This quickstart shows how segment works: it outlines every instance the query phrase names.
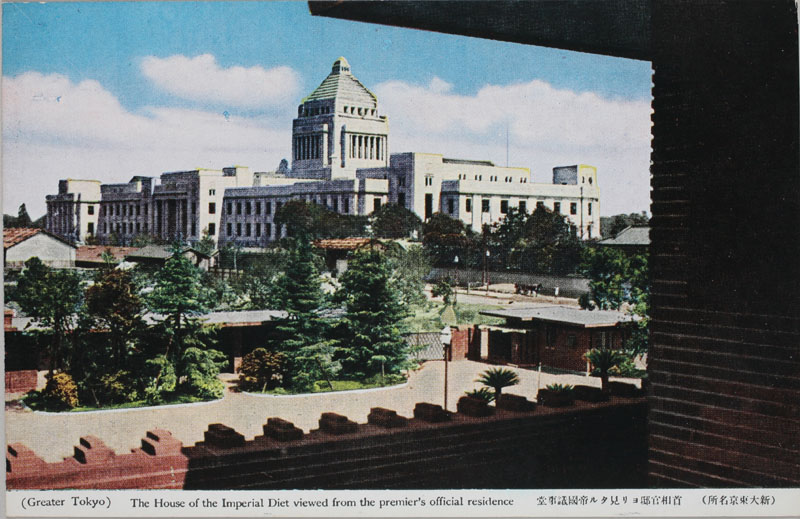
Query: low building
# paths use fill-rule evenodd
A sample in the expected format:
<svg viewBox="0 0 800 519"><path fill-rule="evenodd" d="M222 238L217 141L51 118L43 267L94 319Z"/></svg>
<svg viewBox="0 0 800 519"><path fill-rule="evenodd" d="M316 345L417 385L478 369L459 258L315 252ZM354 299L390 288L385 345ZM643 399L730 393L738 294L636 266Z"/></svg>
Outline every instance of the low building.
<svg viewBox="0 0 800 519"><path fill-rule="evenodd" d="M124 247L93 245L84 245L77 248L76 255L75 266L79 268L99 268L106 264L106 256L116 264L124 260L127 255L135 253L138 249L137 247Z"/></svg>
<svg viewBox="0 0 800 519"><path fill-rule="evenodd" d="M366 248L374 247L384 251L386 248L385 244L379 240L371 238L343 238L341 239L324 239L315 241L314 246L322 252L327 269L335 276L339 276L347 270L348 266L348 256L354 251Z"/></svg>
<svg viewBox="0 0 800 519"><path fill-rule="evenodd" d="M76 252L76 247L64 238L38 228L9 228L3 230L4 258L4 268L22 268L27 260L35 256L39 258L45 265L55 268L75 268Z"/></svg>
<svg viewBox="0 0 800 519"><path fill-rule="evenodd" d="M615 248L631 254L644 254L648 253L650 244L650 231L649 226L629 226L621 231L614 237L602 240L598 242L599 246Z"/></svg>
<svg viewBox="0 0 800 519"><path fill-rule="evenodd" d="M481 326L488 331L488 347L483 349L488 361L532 366L540 364L559 369L574 371L588 371L588 365L583 355L592 348L604 348L621 349L630 334L630 324L639 319L634 315L618 311L584 310L579 308L556 305L480 311L484 315L505 318L506 324L498 326ZM471 350L470 358L482 357L480 347L476 344Z"/></svg>
<svg viewBox="0 0 800 519"><path fill-rule="evenodd" d="M170 246L160 245L149 245L141 248L136 249L125 257L125 261L141 265L146 268L159 268L163 266L167 260L174 255ZM209 255L190 247L184 247L181 251L182 255L187 258L196 266L205 272L210 268L215 266L217 255L216 253Z"/></svg>

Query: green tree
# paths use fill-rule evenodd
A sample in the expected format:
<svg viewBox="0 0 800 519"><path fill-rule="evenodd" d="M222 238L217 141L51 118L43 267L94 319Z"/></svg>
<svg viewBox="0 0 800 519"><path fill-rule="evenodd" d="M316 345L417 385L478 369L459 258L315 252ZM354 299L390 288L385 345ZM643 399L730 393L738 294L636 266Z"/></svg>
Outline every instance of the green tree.
<svg viewBox="0 0 800 519"><path fill-rule="evenodd" d="M27 211L25 203L24 203L19 206L17 219L15 223L16 227L32 227L32 221Z"/></svg>
<svg viewBox="0 0 800 519"><path fill-rule="evenodd" d="M251 352L244 356L239 371L239 387L243 390L248 391L264 391L277 387L282 381L286 357L281 353L272 352L268 351L264 348L256 348Z"/></svg>
<svg viewBox="0 0 800 519"><path fill-rule="evenodd" d="M398 373L407 363L407 347L401 328L401 322L407 314L397 291L391 282L391 272L386 258L380 251L373 249L364 249L351 254L348 269L341 277L342 289L336 294L345 305L346 313L337 328L339 333L333 358L341 363L343 373L347 376L362 379L381 373Z"/></svg>
<svg viewBox="0 0 800 519"><path fill-rule="evenodd" d="M388 247L386 254L390 269L392 273L392 282L394 289L398 291L402 302L408 306L423 306L427 301L424 291L425 285L425 279L432 269L432 264L429 256L424 248L419 245L411 245L406 249L397 245Z"/></svg>
<svg viewBox="0 0 800 519"><path fill-rule="evenodd" d="M125 367L128 354L137 336L141 332L144 325L142 318L144 304L138 293L138 288L134 283L130 272L118 269L104 268L98 272L94 284L86 290L86 307L90 317L94 318L98 328L108 328L114 367L118 369Z"/></svg>
<svg viewBox="0 0 800 519"><path fill-rule="evenodd" d="M577 234L574 226L570 224L566 217L542 206L537 208L525 221L522 238L516 247L512 259L513 263L521 270L529 272L542 272L563 275L575 272L580 262L583 245Z"/></svg>
<svg viewBox="0 0 800 519"><path fill-rule="evenodd" d="M423 225L422 231L423 235L423 245L436 266L452 267L455 256L467 259L469 250L474 247L474 233L461 221L440 213L435 213Z"/></svg>
<svg viewBox="0 0 800 519"><path fill-rule="evenodd" d="M275 248L256 254L246 254L241 261L242 267L242 273L232 279L230 283L234 291L241 297L244 309L266 309L277 308L281 305L279 291L277 283L286 267L289 255L286 250Z"/></svg>
<svg viewBox="0 0 800 519"><path fill-rule="evenodd" d="M177 243L172 249L172 256L165 262L164 267L156 272L154 278L155 284L152 291L147 297L147 303L150 310L165 316L164 327L167 336L166 347L164 353L168 359L178 359L183 355L185 339L188 331L196 331L197 327L193 325L194 317L205 312L208 306L208 293L201 283L202 272L187 258L181 254L182 246Z"/></svg>
<svg viewBox="0 0 800 519"><path fill-rule="evenodd" d="M63 365L64 350L67 337L75 328L76 318L83 301L80 275L73 270L60 270L52 269L43 264L38 257L34 257L25 262L25 268L19 277L16 289L13 292L13 298L27 315L36 319L42 327L49 328L52 334L48 350L50 374Z"/></svg>
<svg viewBox="0 0 800 519"><path fill-rule="evenodd" d="M274 222L278 229L285 229L288 237L296 238L305 235L311 239L328 238L338 238L360 236L366 235L367 217L361 216L340 214L315 203L301 200L292 200L282 205L275 213Z"/></svg>
<svg viewBox="0 0 800 519"><path fill-rule="evenodd" d="M609 378L609 371L613 368L618 366L625 361L627 357L621 351L605 348L595 348L586 352L585 357L600 373L601 381L601 385L603 393L609 393L609 387L608 382Z"/></svg>
<svg viewBox="0 0 800 519"><path fill-rule="evenodd" d="M422 221L415 213L402 206L395 204L386 204L376 211L372 213L370 220L373 233L374 236L384 238L407 238L419 232L422 227Z"/></svg>
<svg viewBox="0 0 800 519"><path fill-rule="evenodd" d="M627 227L634 226L645 226L649 224L649 219L645 212L640 213L620 214L607 217L601 217L601 228L603 238L609 238L614 237Z"/></svg>
<svg viewBox="0 0 800 519"><path fill-rule="evenodd" d="M448 306L452 304L454 291L452 285L449 280L445 279L440 279L432 288L431 293L433 297L442 297L444 306Z"/></svg>
<svg viewBox="0 0 800 519"><path fill-rule="evenodd" d="M596 308L603 310L618 309L626 302L626 283L629 283L629 258L623 251L608 247L587 247L582 254L582 261L579 271L581 275L589 279L589 285L590 293L586 296L581 297L580 303L583 308L591 309Z"/></svg>
<svg viewBox="0 0 800 519"><path fill-rule="evenodd" d="M494 389L494 400L497 401L501 395L503 387L508 387L519 384L519 378L516 372L506 368L492 368L485 371L476 381L481 383L486 386Z"/></svg>
<svg viewBox="0 0 800 519"><path fill-rule="evenodd" d="M216 244L214 239L210 236L208 232L208 228L205 228L201 239L195 243L194 248L197 251L210 256L213 254L216 249Z"/></svg>
<svg viewBox="0 0 800 519"><path fill-rule="evenodd" d="M323 376L330 354L330 344L326 340L327 322L319 315L325 300L313 250L309 240L305 234L301 234L295 242L290 252L285 272L278 280L277 302L283 303L278 308L287 312L287 317L279 321L276 327L277 340L274 349L283 353L287 361L287 375L284 380L284 385L302 391L310 390L316 380Z"/></svg>

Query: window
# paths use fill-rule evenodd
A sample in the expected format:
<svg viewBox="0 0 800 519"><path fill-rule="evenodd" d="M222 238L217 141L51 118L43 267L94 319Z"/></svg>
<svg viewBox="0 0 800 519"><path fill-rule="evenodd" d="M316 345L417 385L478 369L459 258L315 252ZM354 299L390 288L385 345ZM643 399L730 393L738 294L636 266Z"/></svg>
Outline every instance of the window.
<svg viewBox="0 0 800 519"><path fill-rule="evenodd" d="M591 176L590 178L589 176L588 183L591 185L593 181Z"/></svg>
<svg viewBox="0 0 800 519"><path fill-rule="evenodd" d="M561 205L560 202L554 202L553 209L554 212L559 213L560 213L561 209Z"/></svg>
<svg viewBox="0 0 800 519"><path fill-rule="evenodd" d="M108 233L108 227L107 223L104 222L103 225L103 233Z"/></svg>
<svg viewBox="0 0 800 519"><path fill-rule="evenodd" d="M215 214L216 210L216 204L212 202L213 203L209 203L208 209L208 213L211 214Z"/></svg>
<svg viewBox="0 0 800 519"><path fill-rule="evenodd" d="M339 201L338 197L334 197L333 200L333 211L338 213L339 209Z"/></svg>
<svg viewBox="0 0 800 519"><path fill-rule="evenodd" d="M432 217L433 211L433 195L430 193L425 193L425 210L424 208L425 221Z"/></svg>
<svg viewBox="0 0 800 519"><path fill-rule="evenodd" d="M577 213L577 203L573 202L574 203L570 203L570 214L572 215L576 215Z"/></svg>
<svg viewBox="0 0 800 519"><path fill-rule="evenodd" d="M144 232L148 232L148 222L144 222L144 228L143 226Z"/></svg>
<svg viewBox="0 0 800 519"><path fill-rule="evenodd" d="M536 208L543 208L544 206L544 202L540 201L536 201Z"/></svg>
<svg viewBox="0 0 800 519"><path fill-rule="evenodd" d="M571 334L567 336L567 346L571 348L576 348L577 346L577 339L576 335L572 334Z"/></svg>
<svg viewBox="0 0 800 519"><path fill-rule="evenodd" d="M500 210L501 214L506 214L508 213L509 201L507 200L501 200Z"/></svg>
<svg viewBox="0 0 800 519"><path fill-rule="evenodd" d="M267 214L268 215L272 213L272 203L268 201L268 202L265 203L265 214Z"/></svg>
<svg viewBox="0 0 800 519"><path fill-rule="evenodd" d="M147 216L148 214L148 205L144 205L144 216Z"/></svg>
<svg viewBox="0 0 800 519"><path fill-rule="evenodd" d="M471 213L472 211L472 200L471 198L467 198L466 201L466 211L467 213Z"/></svg>
<svg viewBox="0 0 800 519"><path fill-rule="evenodd" d="M381 199L379 198L374 198L373 201L373 212L380 210L381 206Z"/></svg>
<svg viewBox="0 0 800 519"><path fill-rule="evenodd" d="M447 201L448 205L448 213L453 214L454 212L454 199L450 198L449 197Z"/></svg>
<svg viewBox="0 0 800 519"><path fill-rule="evenodd" d="M245 213L246 215L250 215L252 212L252 207L251 202L247 201L245 205Z"/></svg>
<svg viewBox="0 0 800 519"><path fill-rule="evenodd" d="M257 214L261 214L261 202L259 201L258 200L255 204L255 213Z"/></svg>
<svg viewBox="0 0 800 519"><path fill-rule="evenodd" d="M215 196L215 189L210 189L209 192L209 196Z"/></svg>
<svg viewBox="0 0 800 519"><path fill-rule="evenodd" d="M261 236L261 225L260 223L256 223L255 226L255 236L258 238L262 237Z"/></svg>
<svg viewBox="0 0 800 519"><path fill-rule="evenodd" d="M406 179L405 176L399 176L398 179L398 186L401 187L405 187L406 183Z"/></svg>
<svg viewBox="0 0 800 519"><path fill-rule="evenodd" d="M241 236L242 234L242 224L240 223L236 223L236 236Z"/></svg>
<svg viewBox="0 0 800 519"><path fill-rule="evenodd" d="M405 207L406 201L406 194L404 193L398 193L397 198L397 202L401 207Z"/></svg>
<svg viewBox="0 0 800 519"><path fill-rule="evenodd" d="M232 236L232 225L231 223L227 223L226 228L226 232L228 236Z"/></svg>
<svg viewBox="0 0 800 519"><path fill-rule="evenodd" d="M208 235L210 236L214 236L216 232L216 228L215 223L210 223L208 227Z"/></svg>
<svg viewBox="0 0 800 519"><path fill-rule="evenodd" d="M269 237L271 237L271 223L266 223L265 226L265 234Z"/></svg>
<svg viewBox="0 0 800 519"><path fill-rule="evenodd" d="M227 203L226 211L228 215L231 215L232 213L232 203L230 202Z"/></svg>
<svg viewBox="0 0 800 519"><path fill-rule="evenodd" d="M250 237L252 228L251 223L246 223L245 228L245 235L248 237Z"/></svg>
<svg viewBox="0 0 800 519"><path fill-rule="evenodd" d="M490 200L488 199L482 199L482 213L486 213L490 212Z"/></svg>
<svg viewBox="0 0 800 519"><path fill-rule="evenodd" d="M197 206L196 202L192 202L191 207L192 214L196 214L197 212ZM138 212L137 210L137 214L138 216Z"/></svg>
<svg viewBox="0 0 800 519"><path fill-rule="evenodd" d="M196 235L196 222L192 222L191 225L191 235L194 236ZM137 225L138 227L138 222ZM137 230L138 232L138 229Z"/></svg>
<svg viewBox="0 0 800 519"><path fill-rule="evenodd" d="M276 212L281 208L282 204L282 202L276 202L275 207Z"/></svg>
<svg viewBox="0 0 800 519"><path fill-rule="evenodd" d="M236 213L237 215L241 215L242 213L242 206L241 202L237 202L236 205Z"/></svg>
<svg viewBox="0 0 800 519"><path fill-rule="evenodd" d="M343 205L344 205L343 209L343 213L345 214L349 214L350 212L350 200L349 198L345 198L343 201Z"/></svg>
<svg viewBox="0 0 800 519"><path fill-rule="evenodd" d="M122 205L122 214L123 216L127 216L127 207L126 205Z"/></svg>
<svg viewBox="0 0 800 519"><path fill-rule="evenodd" d="M588 215L592 215L592 204L590 201L587 206L587 211Z"/></svg>
<svg viewBox="0 0 800 519"><path fill-rule="evenodd" d="M519 201L519 206L518 204L519 212L524 214L525 213L527 212L527 208L526 201Z"/></svg>
<svg viewBox="0 0 800 519"><path fill-rule="evenodd" d="M136 216L140 216L141 214L141 206L142 205L138 204L135 206L136 210Z"/></svg>
<svg viewBox="0 0 800 519"><path fill-rule="evenodd" d="M90 205L87 207L88 215L94 215L94 207L93 205ZM90 233L91 235L91 232Z"/></svg>
<svg viewBox="0 0 800 519"><path fill-rule="evenodd" d="M138 222L137 221L135 225L136 229L136 232L139 233L140 231L140 223Z"/></svg>
<svg viewBox="0 0 800 519"><path fill-rule="evenodd" d="M425 180L425 186L432 186L433 184L433 177L430 175L426 175Z"/></svg>
<svg viewBox="0 0 800 519"><path fill-rule="evenodd" d="M93 235L94 233L94 224L93 222L89 222L87 228L87 232L89 235Z"/></svg>

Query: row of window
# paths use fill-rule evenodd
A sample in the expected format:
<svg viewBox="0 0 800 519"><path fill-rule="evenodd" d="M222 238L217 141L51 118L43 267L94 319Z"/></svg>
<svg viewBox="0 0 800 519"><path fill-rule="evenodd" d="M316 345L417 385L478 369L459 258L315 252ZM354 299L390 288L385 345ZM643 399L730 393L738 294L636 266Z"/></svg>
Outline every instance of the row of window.
<svg viewBox="0 0 800 519"><path fill-rule="evenodd" d="M262 235L262 223L257 223L253 224L249 223L241 224L243 223L236 223L235 226L235 236L240 237L243 235L243 229L244 231L244 236L249 237L253 236L253 229L255 229L255 237L259 239ZM227 236L234 236L233 229L234 231L234 224L229 222L226 226L226 230ZM264 228L266 236L270 237L272 232L272 227L271 223L265 223Z"/></svg>
<svg viewBox="0 0 800 519"><path fill-rule="evenodd" d="M376 112L374 108L371 109L367 108L348 106L343 106L343 112L347 114L356 114L360 116L367 115L375 116Z"/></svg>
<svg viewBox="0 0 800 519"><path fill-rule="evenodd" d="M349 158L369 159L378 160L383 160L385 147L383 144L385 138L381 137L361 135L352 135L349 136Z"/></svg>
<svg viewBox="0 0 800 519"><path fill-rule="evenodd" d="M319 159L322 154L322 135L306 135L304 136L299 136L294 138L294 160L302 160Z"/></svg>
<svg viewBox="0 0 800 519"><path fill-rule="evenodd" d="M513 183L515 177L511 176L507 176L503 178L505 183ZM489 176L489 181L494 182L499 181L499 176L495 175ZM477 181L482 181L482 174L475 174L473 179ZM467 180L468 174L459 174L459 180ZM519 183L527 183L528 179L524 177L519 177Z"/></svg>
<svg viewBox="0 0 800 519"><path fill-rule="evenodd" d="M491 199L483 198L481 201L481 211L485 213L490 212ZM509 200L500 200L500 214L507 214L509 209ZM448 198L448 213L453 214L455 211L455 199ZM570 202L570 215L577 215L578 211L578 204L575 202ZM527 212L527 202L521 199L518 204L518 208L520 212ZM472 213L472 199L467 197L465 209L467 213ZM553 211L557 213L561 212L561 202L554 202L553 207ZM587 214L592 216L592 202L587 202ZM543 201L536 201L536 207L544 207Z"/></svg>
<svg viewBox="0 0 800 519"><path fill-rule="evenodd" d="M101 204L100 211L100 216L135 216L148 215L148 204L114 204L109 203L105 204ZM88 206L88 215L94 215L94 206Z"/></svg>
<svg viewBox="0 0 800 519"><path fill-rule="evenodd" d="M331 111L330 107L314 107L312 108L304 107L302 115L305 116L313 116L325 114L329 114Z"/></svg>

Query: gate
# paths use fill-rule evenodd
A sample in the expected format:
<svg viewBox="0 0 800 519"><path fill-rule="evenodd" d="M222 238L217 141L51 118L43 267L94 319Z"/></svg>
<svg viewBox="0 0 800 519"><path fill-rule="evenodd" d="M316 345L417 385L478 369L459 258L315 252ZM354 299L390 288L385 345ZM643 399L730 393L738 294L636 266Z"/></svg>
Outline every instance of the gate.
<svg viewBox="0 0 800 519"><path fill-rule="evenodd" d="M444 347L442 343L438 332L421 332L419 333L413 333L406 336L407 345L409 345L410 357L418 361L433 360L442 360L444 356Z"/></svg>

